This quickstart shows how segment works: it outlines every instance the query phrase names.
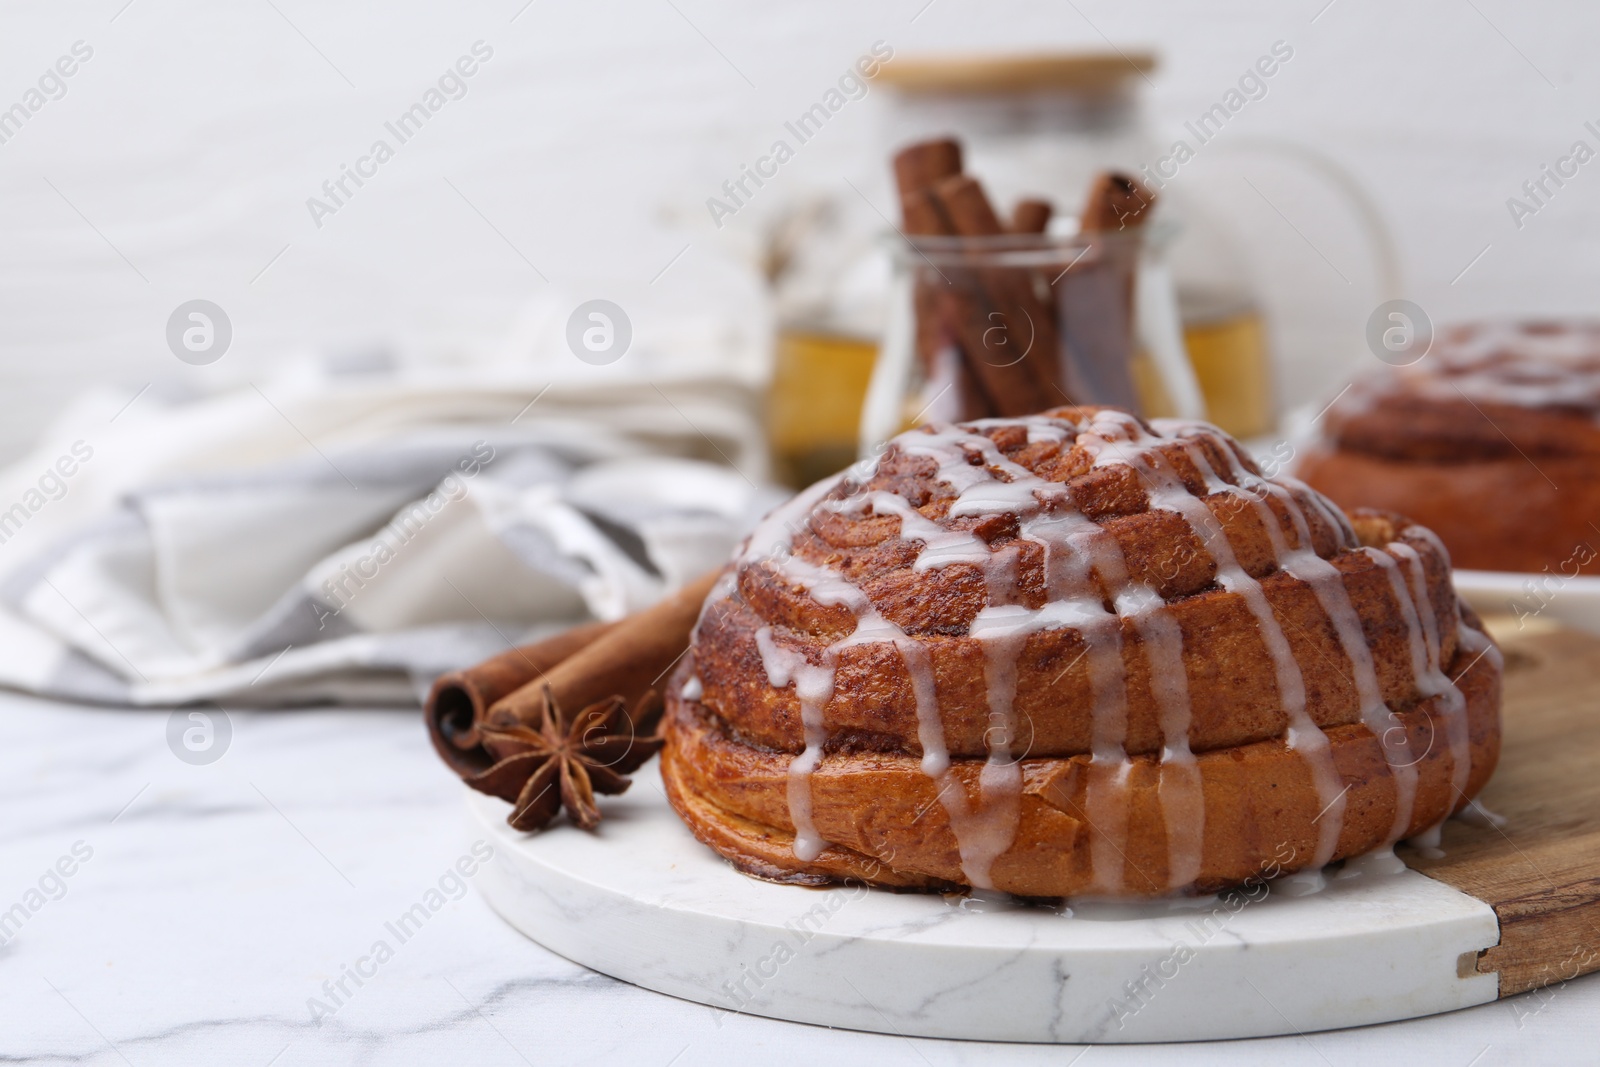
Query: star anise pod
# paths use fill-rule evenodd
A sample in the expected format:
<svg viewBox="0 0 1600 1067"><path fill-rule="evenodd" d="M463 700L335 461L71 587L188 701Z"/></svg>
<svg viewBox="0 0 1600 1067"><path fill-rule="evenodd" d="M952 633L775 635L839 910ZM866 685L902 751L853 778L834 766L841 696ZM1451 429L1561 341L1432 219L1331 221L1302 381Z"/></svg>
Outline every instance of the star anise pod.
<svg viewBox="0 0 1600 1067"><path fill-rule="evenodd" d="M499 759L493 765L466 781L473 789L511 801L515 807L507 821L513 828L524 831L543 829L564 806L570 819L582 829L593 829L601 819L593 794L619 795L632 784L627 776L658 751L664 739L652 731L647 737L640 734L652 729L661 712L662 701L654 689L639 699L630 715L623 698L617 695L590 705L569 718L564 715L547 685L538 723L533 727L520 723L483 725L483 745Z"/></svg>

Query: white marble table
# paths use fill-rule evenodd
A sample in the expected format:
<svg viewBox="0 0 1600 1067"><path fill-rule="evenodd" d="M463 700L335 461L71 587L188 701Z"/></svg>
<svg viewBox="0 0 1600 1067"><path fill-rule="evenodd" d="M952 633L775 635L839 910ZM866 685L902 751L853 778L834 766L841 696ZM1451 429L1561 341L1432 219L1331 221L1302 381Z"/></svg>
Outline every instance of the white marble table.
<svg viewBox="0 0 1600 1067"><path fill-rule="evenodd" d="M15 935L0 947L0 1057L4 1062L108 1064L565 1063L741 1063L814 1057L829 1063L1187 1064L1416 1062L1477 1067L1528 1062L1593 1062L1600 1043L1600 979L1590 975L1561 989L1419 1021L1298 1037L1188 1045L1073 1048L911 1040L734 1016L634 988L574 966L513 932L469 889L454 900L451 877L439 908L408 928L404 943L385 927L438 887L470 845L458 786L435 761L415 711L233 712L229 751L211 765L186 765L167 748L167 714L71 707L0 695L0 928ZM344 978L345 994L324 990L356 965L371 977ZM394 948L381 964L369 955L378 939ZM334 1010L313 1022L312 997Z"/></svg>

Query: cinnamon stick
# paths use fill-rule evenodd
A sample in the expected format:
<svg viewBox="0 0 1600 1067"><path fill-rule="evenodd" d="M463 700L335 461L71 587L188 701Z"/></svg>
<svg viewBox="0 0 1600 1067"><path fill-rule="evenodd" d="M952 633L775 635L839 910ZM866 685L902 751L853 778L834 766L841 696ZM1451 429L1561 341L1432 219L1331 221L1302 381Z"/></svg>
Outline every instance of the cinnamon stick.
<svg viewBox="0 0 1600 1067"><path fill-rule="evenodd" d="M919 236L951 236L954 232L950 222L930 192L925 189L905 194L902 200L902 211L905 229L908 234Z"/></svg>
<svg viewBox="0 0 1600 1067"><path fill-rule="evenodd" d="M1080 218L1080 229L1084 232L1104 232L1125 229L1143 224L1154 205L1154 194L1135 178L1123 173L1111 171L1099 173L1092 185Z"/></svg>
<svg viewBox="0 0 1600 1067"><path fill-rule="evenodd" d="M979 418L996 414L993 402L983 391L960 349L958 316L964 312L950 300L945 281L927 279L919 269L913 283L916 353L926 379L934 385L953 382L958 390L961 418ZM961 172L961 149L956 142L946 139L913 145L898 153L893 163L901 202L904 232L911 236L953 236L954 230L928 189L933 183Z"/></svg>
<svg viewBox="0 0 1600 1067"><path fill-rule="evenodd" d="M893 160L893 168L903 207L910 197L927 189L939 181L963 172L962 150L958 142L949 138L941 138L910 145L896 154ZM911 229L908 218L907 232L920 232Z"/></svg>
<svg viewBox="0 0 1600 1067"><path fill-rule="evenodd" d="M538 723L548 693L561 708L575 710L618 695L632 709L652 690L660 688L669 669L685 651L702 606L721 573L720 569L704 576L649 609L633 614L538 678L495 701L489 708L487 718L490 723Z"/></svg>
<svg viewBox="0 0 1600 1067"><path fill-rule="evenodd" d="M949 219L956 233L965 237L993 237L1003 233L1004 229L979 181L967 175L956 175L937 182L931 189Z"/></svg>
<svg viewBox="0 0 1600 1067"><path fill-rule="evenodd" d="M1095 178L1080 217L1080 231L1100 240L1099 256L1072 271L1059 287L1063 318L1067 328L1065 352L1079 369L1095 402L1119 405L1139 413L1142 409L1129 366L1134 344L1130 331L1134 313L1134 290L1139 246L1135 236L1148 220L1155 203L1155 195L1131 175L1105 171Z"/></svg>
<svg viewBox="0 0 1600 1067"><path fill-rule="evenodd" d="M481 728L491 705L525 685L547 675L554 667L621 625L616 622L588 622L539 642L514 648L467 669L447 673L436 680L424 705L424 718L437 754L457 773L466 776L486 769L494 759L482 746Z"/></svg>
<svg viewBox="0 0 1600 1067"><path fill-rule="evenodd" d="M979 268L974 272L987 308L969 323L965 347L973 370L995 402L996 414L1003 416L1027 415L1080 395L1071 367L1057 364L1059 343L1054 302L1042 299L1034 290L1031 272L1015 267ZM956 232L962 237L993 238L1006 232L979 182L970 177L960 176L939 181L931 191Z"/></svg>
<svg viewBox="0 0 1600 1067"><path fill-rule="evenodd" d="M1050 201L1034 198L1023 198L1014 205L1009 231L1015 234L1044 234L1053 215L1053 206Z"/></svg>
<svg viewBox="0 0 1600 1067"><path fill-rule="evenodd" d="M973 362L964 350L963 337L984 313L963 296L956 279L946 275L936 282L918 277L914 289L917 353L930 383L953 382L957 387L962 419L988 418L999 413L997 404L973 368ZM929 188L903 194L902 209L907 232L920 236L955 236L954 226ZM966 289L976 288L968 282Z"/></svg>
<svg viewBox="0 0 1600 1067"><path fill-rule="evenodd" d="M947 277L934 282L919 271L913 285L916 353L931 388L945 382L940 394L954 384L961 418L980 418L998 414L993 399L987 395L964 352L961 337L972 308L951 290ZM935 183L963 172L963 155L959 142L947 137L910 145L895 154L892 164L901 203L904 232L912 236L955 236L955 229L930 191Z"/></svg>

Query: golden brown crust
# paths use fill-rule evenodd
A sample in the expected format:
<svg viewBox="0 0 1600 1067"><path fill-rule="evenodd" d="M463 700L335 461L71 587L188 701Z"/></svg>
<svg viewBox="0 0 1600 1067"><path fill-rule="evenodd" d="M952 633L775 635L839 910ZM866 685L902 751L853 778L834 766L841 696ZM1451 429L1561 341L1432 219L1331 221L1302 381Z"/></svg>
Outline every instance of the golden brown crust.
<svg viewBox="0 0 1600 1067"><path fill-rule="evenodd" d="M1539 457L1536 468L1521 455L1469 462L1398 460L1357 451L1322 447L1310 451L1301 462L1296 474L1345 508L1361 506L1400 511L1434 531L1447 546L1454 566L1486 570L1560 573L1568 577L1581 573L1600 573L1600 478L1596 478L1596 456ZM1485 506L1491 501L1515 501L1515 506Z"/></svg>
<svg viewBox="0 0 1600 1067"><path fill-rule="evenodd" d="M1474 400L1464 395L1424 394L1397 387L1394 391L1360 396L1347 407L1335 406L1326 417L1328 439L1343 449L1396 460L1453 464L1514 458L1600 457L1600 427L1590 412L1520 406L1484 397Z"/></svg>
<svg viewBox="0 0 1600 1067"><path fill-rule="evenodd" d="M708 794L686 787L679 771L684 765L679 761L669 767L663 756L662 771L666 796L696 837L744 873L766 881L817 887L848 881L865 881L887 888L941 890L960 888L958 884L896 870L869 855L832 843L810 862L797 864L793 852L794 835L792 827L786 830L766 825L717 805Z"/></svg>
<svg viewBox="0 0 1600 1067"><path fill-rule="evenodd" d="M956 842L937 784L911 757L866 753L829 755L813 779L814 819L830 845L815 862L797 861L787 799L789 756L740 743L695 701L671 700L668 739L661 766L670 801L698 837L741 869L763 878L817 885L853 879L897 887L945 888L965 883ZM1315 849L1321 804L1301 756L1276 739L1198 756L1204 799L1202 865L1193 887L1205 892L1240 883L1272 865L1286 874L1307 865ZM1082 818L1088 758L1022 760L1024 788L1016 841L993 866L994 887L1024 897L1064 897L1086 892L1092 884L1092 826ZM1462 652L1452 666L1466 702L1471 768L1464 791L1455 793L1443 697L1428 698L1401 714L1413 752L1419 752L1417 793L1407 834L1419 833L1461 807L1486 783L1499 757L1500 674L1494 660ZM1361 724L1327 731L1341 779L1350 787L1335 860L1368 852L1386 841L1395 817L1396 787L1379 738ZM1152 896L1168 893L1168 844L1159 802L1160 762L1150 757L1136 757L1125 802L1130 813L1128 837L1118 845L1127 855L1127 895ZM955 768L970 798L975 797L980 761L965 761Z"/></svg>
<svg viewBox="0 0 1600 1067"><path fill-rule="evenodd" d="M1142 895L1231 884L1259 872L1264 855L1283 871L1369 850L1440 821L1488 778L1498 750L1499 660L1487 638L1463 623L1444 549L1430 532L1394 514L1343 512L1298 481L1268 482L1233 440L1207 424L1145 423L1117 410L1082 408L905 433L871 467L810 491L765 521L705 605L689 653L669 688L664 774L673 804L702 840L755 876L812 883L851 877L906 889L989 884L1023 896ZM1471 669L1462 697L1440 673Z"/></svg>
<svg viewBox="0 0 1600 1067"><path fill-rule="evenodd" d="M1170 602L1168 610L1183 634L1183 660L1191 694L1190 747L1197 752L1279 737L1287 722L1274 677L1258 670L1266 655L1259 628L1238 594L1213 588ZM736 596L707 606L694 647L705 701L748 742L791 753L805 747L795 689L748 684L763 672L755 634L770 621ZM1029 637L1019 661L1017 691L1018 751L1038 756L1066 756L1089 752L1093 703L1084 636L1076 630L1048 630ZM922 754L915 701L904 660L892 643L874 643L844 648L839 657L835 693L827 708L832 747ZM1261 585L1276 615L1293 621L1284 630L1298 662L1318 666L1306 672L1307 711L1321 727L1357 722L1360 712L1356 686L1336 631L1309 585L1280 572L1263 578ZM1419 698L1404 639L1407 623L1386 571L1366 551L1350 550L1333 557L1374 654L1382 696L1391 706L1408 706ZM989 717L981 642L968 636L931 635L923 639L936 675L943 735L950 755L984 756ZM1164 742L1143 634L1126 620L1120 628L1128 693L1126 751L1137 754L1157 751ZM1455 611L1448 561L1435 543L1414 533L1398 535L1423 557L1445 656L1454 653ZM772 639L817 660L828 638L790 630Z"/></svg>

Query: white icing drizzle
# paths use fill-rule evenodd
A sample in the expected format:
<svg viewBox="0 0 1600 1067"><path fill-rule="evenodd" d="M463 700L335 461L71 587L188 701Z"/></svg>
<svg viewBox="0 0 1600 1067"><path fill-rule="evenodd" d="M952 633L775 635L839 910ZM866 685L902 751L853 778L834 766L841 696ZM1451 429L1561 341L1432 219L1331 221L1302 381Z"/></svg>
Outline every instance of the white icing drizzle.
<svg viewBox="0 0 1600 1067"><path fill-rule="evenodd" d="M1396 788L1396 812L1385 845L1393 845L1409 827L1414 809L1419 777L1403 722L1382 698L1376 666L1358 614L1336 566L1316 555L1306 514L1292 488L1304 486L1276 484L1245 469L1232 452L1226 450L1230 474L1236 484L1231 486L1217 480L1203 457L1190 450L1190 454L1214 491L1227 491L1251 503L1266 530L1282 571L1309 585L1332 625L1351 666L1363 723L1378 738ZM1298 546L1291 550L1265 497L1268 493L1283 504L1295 528ZM1316 495L1305 490L1307 499L1317 500Z"/></svg>
<svg viewBox="0 0 1600 1067"><path fill-rule="evenodd" d="M897 516L901 522L900 537L907 540L921 540L924 544L913 567L914 571L921 572L955 563L968 563L987 568L991 551L984 541L971 532L948 529L926 518L902 497L892 493L878 491L860 494L834 504L830 510L846 514L859 514L870 510L875 514Z"/></svg>
<svg viewBox="0 0 1600 1067"><path fill-rule="evenodd" d="M1349 858L1335 877L1339 882L1357 878L1366 879L1376 877L1392 876L1405 872L1407 868L1404 861L1400 860L1391 845L1382 847L1367 853Z"/></svg>
<svg viewBox="0 0 1600 1067"><path fill-rule="evenodd" d="M1442 669L1440 637L1437 618L1428 586L1425 568L1420 555L1413 546L1400 542L1395 542L1386 547L1409 565L1414 604L1422 624L1422 632L1426 647L1426 662L1429 689L1444 699L1447 738L1452 760L1452 789L1464 799L1470 772L1470 740L1468 724L1466 720L1464 695Z"/></svg>
<svg viewBox="0 0 1600 1067"><path fill-rule="evenodd" d="M1127 782L1133 766L1125 753L1127 706L1120 616L1161 606L1160 598L1145 587L1131 588L1119 544L1072 504L1069 491L1006 459L990 439L977 433L956 429L916 437L902 446L909 454L932 456L939 464L938 478L959 492L949 511L952 517L1015 513L1020 517L1019 538L1042 546L1047 602L1036 610L1014 602L1016 553L994 554L986 565L990 602L973 621L969 633L984 646L990 728L985 736L989 753L981 779L982 809L990 816L981 821L978 858L1000 854L1014 837L1022 774L1012 747L1016 738L1015 699L1018 662L1030 634L1069 627L1080 634L1094 704L1091 713L1091 747L1083 811L1094 832L1090 838L1094 890L1117 894L1126 885L1125 850L1129 812ZM1197 864L1199 810L1191 804L1185 833L1173 837L1184 857L1174 870L1181 874ZM1063 440L1067 431L1058 423L1028 420L1029 440ZM980 481L967 457L969 450L1009 481L999 481L985 471ZM1098 575L1118 610L1107 611L1095 582ZM1182 743L1173 750L1187 757L1187 720ZM1193 880L1192 873L1173 888Z"/></svg>
<svg viewBox="0 0 1600 1067"><path fill-rule="evenodd" d="M1026 620L1012 623L1024 643L1029 632L1070 627L1078 631L1084 644L1083 656L1092 697L1090 752L1083 813L1095 831L1091 839L1091 860L1094 877L1090 890L1116 894L1126 883L1125 859L1128 818L1127 780L1132 768L1124 747L1127 729L1127 696L1122 634L1123 609L1150 603L1131 590L1121 546L1070 503L1055 512L1032 516L1021 525L1021 536L1044 547L1046 603ZM1114 612L1107 610L1095 581L1096 576L1113 599Z"/></svg>
<svg viewBox="0 0 1600 1067"><path fill-rule="evenodd" d="M794 534L805 526L814 507L844 480L847 472L843 472L830 478L823 479L776 508L760 521L749 536L737 562L741 567L767 559L781 559L787 557L792 547ZM724 578L736 582L736 575L731 572Z"/></svg>
<svg viewBox="0 0 1600 1067"><path fill-rule="evenodd" d="M801 710L805 747L788 767L788 797L791 819L796 829L794 852L800 860L814 860L828 844L817 830L813 819L812 778L821 762L827 737L824 710L833 693L838 659L844 648L886 641L896 646L909 673L916 703L924 771L936 779L961 852L964 872L975 887L992 888L988 870L996 857L1008 848L1014 834L1020 797L1020 770L1015 767L1019 788L1007 790L987 766L980 780L984 802L979 812L969 811L960 783L953 780L935 692L932 664L925 648L879 612L861 590L838 573L791 555L773 560L782 579L804 586L818 604L848 607L857 618L853 632L824 649L820 664L811 664L801 652L778 645L770 627L762 627L755 635L770 684L779 689L794 683ZM927 524L940 534L948 533L932 523ZM883 493L884 500L904 500Z"/></svg>
<svg viewBox="0 0 1600 1067"><path fill-rule="evenodd" d="M1011 845L1020 811L1021 771L1010 751L1016 728L1010 713L1010 697L996 694L997 681L992 670L989 674L991 717L985 740L990 753L979 778L979 804L973 809L959 780L951 774L947 744L937 702L932 664L925 648L866 604L857 614L869 613L874 622L870 628L886 635L897 646L911 681L917 707L919 742L923 750L922 770L934 779L957 841L964 875L975 888L992 889L991 864ZM997 556L986 543L970 532L951 530L930 521L900 496L884 492L861 493L831 507L844 514L864 511L897 516L901 520L900 538L924 542L912 569L919 572L956 563L974 564L983 571L991 600L999 598L1013 582L1015 552ZM951 454L937 453L944 462L974 471L957 448ZM952 476L970 487L984 484L952 471Z"/></svg>
<svg viewBox="0 0 1600 1067"><path fill-rule="evenodd" d="M1496 673L1503 673L1504 657L1499 647L1484 633L1468 626L1463 619L1458 625L1458 644L1475 659L1469 662L1469 667L1480 656L1489 663Z"/></svg>
<svg viewBox="0 0 1600 1067"><path fill-rule="evenodd" d="M1476 403L1532 409L1563 409L1600 415L1600 320L1539 323L1504 322L1471 324L1444 331L1436 337L1425 361L1362 378L1336 405L1336 410L1352 415L1372 409L1377 403L1403 395L1456 404L1464 396Z"/></svg>
<svg viewBox="0 0 1600 1067"><path fill-rule="evenodd" d="M823 708L832 695L837 654L831 648L824 653L823 663L812 665L801 652L778 645L769 626L758 629L756 638L770 685L779 689L794 684L800 705L805 746L788 767L788 797L791 819L796 829L793 850L798 859L813 861L828 844L817 833L812 816L811 779L821 761L827 734ZM772 511L752 532L738 560L739 567L764 561L773 563L784 577L799 583L798 569L804 568L823 576L823 590L812 589L814 597L823 591L836 596L853 587L842 579L791 556L794 533L807 522L812 509L845 478L844 474L822 480ZM730 569L706 603L730 595L737 584L736 572Z"/></svg>
<svg viewBox="0 0 1600 1067"><path fill-rule="evenodd" d="M1149 666L1149 683L1158 711L1163 738L1158 794L1165 826L1168 851L1168 888L1175 890L1189 886L1200 874L1203 849L1204 819L1204 793L1199 767L1190 748L1191 706L1184 663L1182 631L1172 614L1159 610L1165 604L1155 592L1146 587L1151 603L1139 605L1132 614L1141 636Z"/></svg>
<svg viewBox="0 0 1600 1067"><path fill-rule="evenodd" d="M801 652L778 645L769 626L757 630L756 639L770 683L775 688L783 688L793 684L800 703L805 745L803 752L792 760L788 769L788 802L795 833L793 851L797 858L807 861L814 860L828 844L818 834L813 820L812 777L821 761L827 733L823 717L823 708L832 695L836 664L825 659L822 665L811 664Z"/></svg>
<svg viewBox="0 0 1600 1067"><path fill-rule="evenodd" d="M1199 873L1204 825L1203 795L1198 768L1189 746L1190 706L1182 656L1182 633L1153 588L1130 583L1119 544L1072 504L1068 491L1005 459L989 438L955 429L901 443L907 453L933 456L940 464L939 477L960 494L949 510L952 516L1015 512L1022 518L1018 536L1045 548L1046 604L1036 611L999 600L991 570L991 604L973 622L970 635L984 643L991 725L987 785L1008 790L1021 785L1002 777L1012 757L1007 747L1015 734L1014 709L1017 661L1030 633L1070 626L1081 634L1093 699L1091 749L1084 804L1091 830L1092 891L1116 894L1126 887L1125 859L1132 764L1126 754L1127 703L1121 620L1130 619L1142 638L1164 737L1158 795L1168 834L1168 889L1188 886ZM1067 431L1058 423L1028 420L1029 440L1063 440ZM1010 481L983 478L966 458L968 448ZM1106 610L1096 576L1116 609Z"/></svg>
<svg viewBox="0 0 1600 1067"><path fill-rule="evenodd" d="M934 459L937 479L955 491L949 518L1016 515L1019 540L1041 546L1046 600L1038 610L1018 602L1018 543L996 551L973 532L947 529L895 493L856 491L825 501L844 478L851 487L871 474L864 466L818 484L772 513L751 535L738 563L765 563L824 606L844 606L856 617L853 632L825 647L816 664L763 625L755 636L770 685L796 688L805 746L788 767L788 799L798 858L812 860L827 846L813 820L812 786L827 740L825 709L833 695L839 654L850 646L886 642L898 650L913 688L923 772L935 781L956 840L964 876L974 888L993 888L992 864L1012 846L1019 821L1022 779L1015 703L1019 661L1030 635L1046 631L1077 631L1093 704L1083 815L1091 826L1092 893L1124 892L1132 762L1127 755L1128 702L1122 633L1127 625L1140 637L1163 738L1158 787L1168 846L1167 889L1184 889L1199 875L1205 820L1200 774L1189 740L1192 717L1180 628L1155 588L1131 581L1119 543L1078 508L1067 485L1047 481L1006 458L982 429L1024 425L1029 443L1075 440L1094 454L1094 467L1126 462L1148 487L1149 506L1181 515L1200 540L1222 588L1239 596L1258 624L1288 718L1286 744L1305 758L1322 808L1314 866L1325 865L1335 852L1343 822L1344 792L1327 737L1308 713L1303 675L1261 585L1240 566L1222 524L1156 449L1174 445L1186 451L1206 481L1207 492L1236 494L1257 510L1282 569L1313 589L1351 662L1364 723L1380 736L1397 721L1382 699L1372 654L1338 569L1316 555L1302 498L1352 541L1348 520L1298 483L1276 484L1245 469L1230 452L1224 481L1185 434L1189 425L1157 422L1154 436L1129 415L1106 409L1082 427L1058 419L995 420L909 432L894 441L901 453ZM928 648L878 612L864 592L838 572L792 555L793 537L815 509L851 515L894 515L903 540L922 542L912 569L922 572L959 563L979 567L988 596L968 632L983 648L988 708L987 754L973 799L952 770ZM1410 631L1414 672L1425 695L1457 691L1438 667L1439 643L1432 611L1420 612L1393 556L1368 549L1385 566ZM1393 841L1409 823L1415 795L1416 768L1386 749L1398 793ZM1406 545L1388 547L1409 561L1422 603L1427 596L1420 558ZM1461 787L1467 765L1456 744L1465 741L1465 721L1455 714L1450 733ZM1295 528L1296 545L1291 549L1267 498L1282 501ZM730 575L712 598L734 591ZM698 677L690 677L683 692L698 694Z"/></svg>
<svg viewBox="0 0 1600 1067"><path fill-rule="evenodd" d="M1476 400L1532 408L1564 407L1591 410L1600 404L1600 322L1544 323L1498 322L1459 327L1442 335L1426 363L1404 369L1390 378L1424 394L1448 400L1458 399L1462 393Z"/></svg>
<svg viewBox="0 0 1600 1067"><path fill-rule="evenodd" d="M1506 817L1490 810L1483 806L1478 799L1473 799L1458 813L1456 817L1467 824L1486 828L1500 828L1505 826L1509 821Z"/></svg>
<svg viewBox="0 0 1600 1067"><path fill-rule="evenodd" d="M1388 545L1386 551L1366 546L1362 551L1386 571L1392 591L1406 623L1412 671L1419 694L1424 698L1443 697L1447 736L1452 758L1452 786L1463 791L1470 768L1464 695L1440 667L1437 623L1429 597L1420 557L1411 546L1396 542ZM1396 557L1406 559L1417 582L1409 584ZM1428 754L1412 757L1417 763ZM1462 624L1460 632L1472 632Z"/></svg>
<svg viewBox="0 0 1600 1067"><path fill-rule="evenodd" d="M1102 412L1098 415L1113 416L1119 431L1104 439L1104 446L1095 461L1124 461L1140 473L1149 486L1149 506L1175 512L1186 520L1215 565L1217 584L1227 591L1239 595L1254 618L1274 669L1280 699L1288 717L1287 746L1305 758L1323 811L1318 819L1319 837L1312 866L1324 866L1334 855L1343 823L1345 795L1328 738L1307 712L1304 679L1286 636L1259 583L1240 566L1225 531L1205 502L1192 494L1169 463L1156 458L1163 438L1148 438L1132 417L1115 412ZM1202 472L1210 470L1190 443L1183 446ZM1097 415L1095 429L1099 434L1101 420ZM1157 422L1158 432L1170 425Z"/></svg>
<svg viewBox="0 0 1600 1067"><path fill-rule="evenodd" d="M801 712L805 748L788 767L788 803L796 832L793 850L798 859L813 861L827 845L814 825L811 781L823 757L827 733L824 711L833 694L839 655L848 646L891 640L902 647L910 642L903 630L882 616L862 591L838 573L789 554L778 565L778 573L788 581L804 586L815 601L826 606L844 606L853 612L857 620L854 632L825 648L819 664L812 664L800 651L780 646L773 636L771 627L761 627L755 636L770 683L775 689L794 685Z"/></svg>
<svg viewBox="0 0 1600 1067"><path fill-rule="evenodd" d="M989 716L985 737L987 757L980 773L977 804L971 805L961 784L940 775L940 795L955 834L965 877L977 888L992 888L991 866L1012 844L1020 816L1022 770L1012 748L1017 735L1014 708L1017 659L1028 632L983 621L985 613L1005 604L1014 585L1015 551L997 557L976 535L964 535L982 547L982 558L968 558L963 550L943 549L939 538L948 532L935 525L938 534L924 544L934 552L932 566L975 561L984 573L989 601L968 632L983 645ZM956 427L902 436L898 444L907 455L932 457L938 465L937 478L955 489L959 497L951 506L952 516L1010 510L1027 511L1038 506L1029 483L1047 484L1020 466L1007 462L987 437ZM966 445L976 451L987 463L1013 477L1012 483L995 482L987 469L969 463ZM936 706L930 715L939 735L939 749L944 750L943 729ZM925 569L920 555L915 568ZM917 537L915 522L909 537Z"/></svg>
<svg viewBox="0 0 1600 1067"><path fill-rule="evenodd" d="M980 806L974 810L961 783L951 770L943 725L936 698L933 668L926 647L904 635L895 642L911 677L917 710L920 742L923 749L922 771L935 781L939 798L949 817L964 875L977 890L992 890L991 865L1011 844L1020 810L1020 790L1006 790L1004 782L996 782L988 761L980 774Z"/></svg>
<svg viewBox="0 0 1600 1067"><path fill-rule="evenodd" d="M1407 843L1421 853L1424 857L1432 859L1444 858L1445 853L1440 847L1442 841L1443 821L1431 827L1408 839Z"/></svg>

